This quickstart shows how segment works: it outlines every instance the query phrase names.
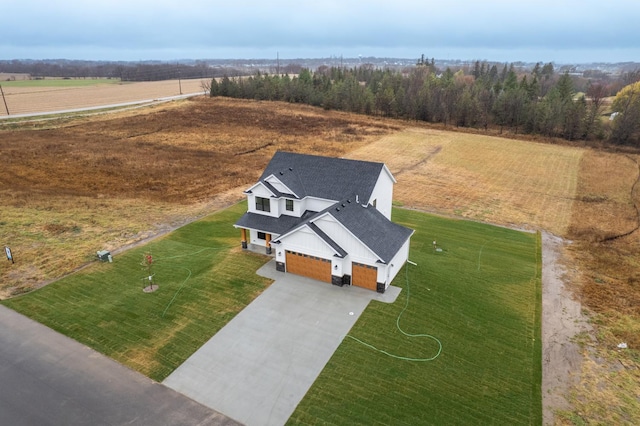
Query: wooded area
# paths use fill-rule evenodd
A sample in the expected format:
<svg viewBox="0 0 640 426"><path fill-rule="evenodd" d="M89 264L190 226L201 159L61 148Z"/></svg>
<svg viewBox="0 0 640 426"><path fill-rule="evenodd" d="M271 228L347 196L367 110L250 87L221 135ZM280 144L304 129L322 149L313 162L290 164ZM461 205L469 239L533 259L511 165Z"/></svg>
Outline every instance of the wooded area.
<svg viewBox="0 0 640 426"><path fill-rule="evenodd" d="M301 103L337 110L423 121L461 127L508 130L512 132L586 141L598 140L618 144L638 144L640 125L640 84L632 84L640 80L640 70L627 72L614 81L603 79L582 81L584 93L577 93L574 77L567 72L561 74L555 73L553 64L537 64L532 70L523 72L505 64L500 71L497 65L478 62L469 70L460 69L455 73L448 68L442 72L432 63L421 61L413 68L401 70L381 69L366 65L354 68L320 67L314 72L304 68L298 76L259 74L246 78L230 78L226 76L219 81L211 80L210 95L216 96ZM625 86L612 104L607 98Z"/></svg>
<svg viewBox="0 0 640 426"><path fill-rule="evenodd" d="M178 79L213 78L225 75L239 76L246 75L246 72L229 65L223 66L211 66L208 62L196 61L192 64L160 62L156 61L142 62L112 62L67 60L45 61L9 60L0 62L0 71L6 73L29 74L33 80L47 77L68 78L112 78L124 81L156 81Z"/></svg>

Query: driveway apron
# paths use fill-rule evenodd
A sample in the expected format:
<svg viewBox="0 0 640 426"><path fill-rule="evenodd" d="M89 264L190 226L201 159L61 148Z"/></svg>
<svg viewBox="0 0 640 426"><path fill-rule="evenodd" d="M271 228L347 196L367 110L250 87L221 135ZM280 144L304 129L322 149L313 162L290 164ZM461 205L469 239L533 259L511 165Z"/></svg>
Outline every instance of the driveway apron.
<svg viewBox="0 0 640 426"><path fill-rule="evenodd" d="M392 303L400 292L400 288L390 287L384 295L356 287L339 287L298 276L275 271L275 262L271 261L257 272L276 281L168 377L163 383L193 399L246 425L281 425L286 422L371 299Z"/></svg>

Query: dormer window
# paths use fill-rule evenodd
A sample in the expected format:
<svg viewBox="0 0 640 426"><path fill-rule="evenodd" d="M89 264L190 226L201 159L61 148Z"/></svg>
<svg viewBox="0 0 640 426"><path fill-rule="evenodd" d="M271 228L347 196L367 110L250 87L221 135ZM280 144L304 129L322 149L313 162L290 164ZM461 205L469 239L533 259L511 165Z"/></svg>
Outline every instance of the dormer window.
<svg viewBox="0 0 640 426"><path fill-rule="evenodd" d="M286 210L289 211L294 211L294 205L293 200L287 199L286 202Z"/></svg>
<svg viewBox="0 0 640 426"><path fill-rule="evenodd" d="M256 210L260 211L269 212L270 212L270 200L267 198L259 197L255 197L256 205Z"/></svg>

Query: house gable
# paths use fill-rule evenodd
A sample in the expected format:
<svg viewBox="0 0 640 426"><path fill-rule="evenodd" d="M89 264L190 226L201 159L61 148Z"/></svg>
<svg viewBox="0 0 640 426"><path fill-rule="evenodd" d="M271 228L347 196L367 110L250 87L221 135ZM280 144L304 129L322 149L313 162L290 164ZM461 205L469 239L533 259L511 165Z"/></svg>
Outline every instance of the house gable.
<svg viewBox="0 0 640 426"><path fill-rule="evenodd" d="M372 264L383 261L378 255L347 228L330 214L325 212L325 213L314 219L313 223L321 229L347 251L351 260Z"/></svg>
<svg viewBox="0 0 640 426"><path fill-rule="evenodd" d="M385 165L379 175L376 181L376 183L369 199L365 201L365 203L373 206L384 215L387 219L391 220L392 204L393 186L396 181L395 180Z"/></svg>
<svg viewBox="0 0 640 426"><path fill-rule="evenodd" d="M271 175L261 181L266 183L270 190L277 196L284 196L292 198L300 198L297 194L288 187L275 176Z"/></svg>
<svg viewBox="0 0 640 426"><path fill-rule="evenodd" d="M313 228L313 224L309 223L298 227L293 231L282 236L273 242L279 245L281 244L288 250L326 258L334 256L342 257L346 254L338 245L328 240L322 231L318 232Z"/></svg>

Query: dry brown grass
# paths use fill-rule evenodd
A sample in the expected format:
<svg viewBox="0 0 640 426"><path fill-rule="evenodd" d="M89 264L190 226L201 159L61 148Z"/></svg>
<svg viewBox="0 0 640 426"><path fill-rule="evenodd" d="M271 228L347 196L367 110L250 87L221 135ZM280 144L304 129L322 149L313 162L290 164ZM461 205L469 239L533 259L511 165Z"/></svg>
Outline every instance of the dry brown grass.
<svg viewBox="0 0 640 426"><path fill-rule="evenodd" d="M579 182L567 237L573 240L567 253L572 261L567 262L568 275L576 295L591 313L592 323L596 328L596 339L584 347L585 361L577 374L578 382L572 391L573 413L564 413L560 420L561 424L638 424L640 420L640 265L640 236L638 231L621 238L609 239L615 236L627 234L638 226L636 207L640 202L639 194L632 190L638 177L638 157L634 155L589 150L584 153L580 166ZM630 349L617 349L617 343L626 342Z"/></svg>
<svg viewBox="0 0 640 426"><path fill-rule="evenodd" d="M100 248L111 249L137 241L203 214L212 207L240 199L244 187L255 181L274 152L279 149L339 156L395 129L389 123L364 117L282 104L201 98L190 101L175 102L134 113L121 113L88 119L39 122L25 125L24 130L0 131L3 172L0 176L0 243L12 246L17 264L0 263L0 297L27 290L71 271L90 260Z"/></svg>
<svg viewBox="0 0 640 426"><path fill-rule="evenodd" d="M584 150L579 148L533 143L494 137L414 128L389 135L350 154L352 158L370 159L385 162L398 180L393 197L407 207L435 211L500 224L546 229L557 234L564 234L568 228L572 204L575 195L579 162Z"/></svg>

